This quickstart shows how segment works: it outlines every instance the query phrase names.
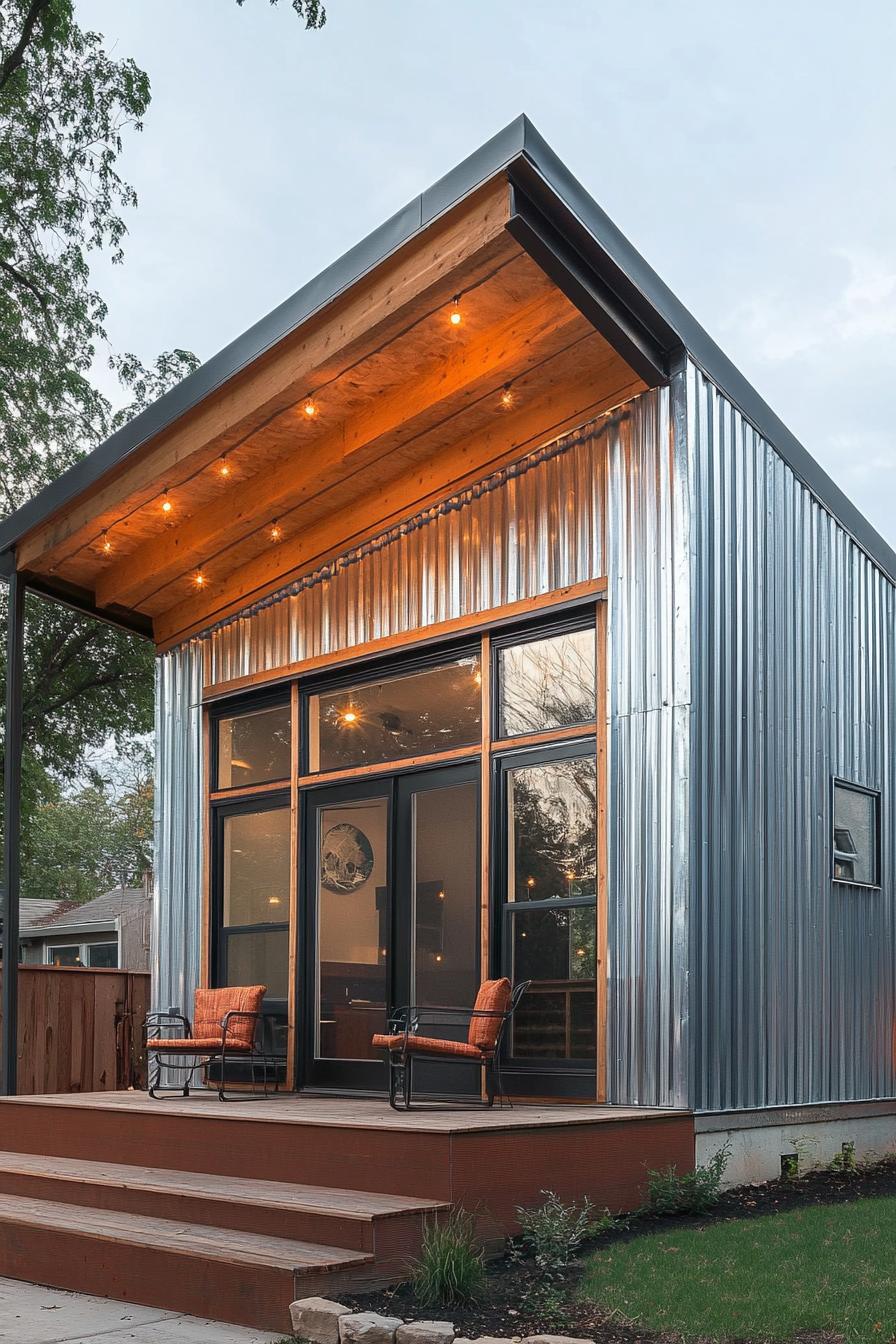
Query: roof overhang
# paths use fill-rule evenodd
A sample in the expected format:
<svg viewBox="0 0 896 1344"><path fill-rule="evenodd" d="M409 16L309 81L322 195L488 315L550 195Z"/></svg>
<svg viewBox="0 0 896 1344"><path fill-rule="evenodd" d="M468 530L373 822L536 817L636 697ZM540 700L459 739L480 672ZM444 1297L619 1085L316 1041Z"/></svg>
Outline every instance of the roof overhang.
<svg viewBox="0 0 896 1344"><path fill-rule="evenodd" d="M491 346L481 332L482 368L469 369L436 404L443 419L420 404L403 443L398 423L379 425L379 440L391 456L422 476L420 453L446 460L455 449L440 426L457 417L457 441L482 440L482 452L470 468L498 459L508 448L473 412L495 379L510 374L531 394L533 415L518 424L517 450L538 435L536 404L544 407L542 433L563 429L579 404L570 389L599 366L604 374L592 411L621 391L662 384L687 352L775 446L805 483L891 576L896 576L895 555L803 448L574 178L526 118L520 117L350 251L0 524L0 566L16 565L33 588L72 606L168 644L200 627L204 609L214 619L240 604L235 588L220 581L217 605L173 598L175 587L148 595L136 574L158 560L165 575L176 573L177 545L171 537L155 548L151 537L136 537L132 577L117 585L85 563L91 544L82 544L78 563L65 557L66 537L84 537L84 518L101 523L126 503L137 533L144 494L160 487L162 476L134 491L134 473L168 437L218 407L226 409L256 370L260 375L305 334L337 329L350 304L398 275L403 258L420 258L424 242L453 228L481 229L480 248L458 247L456 272L433 264L420 277L419 352L404 329L389 328L388 306L367 350L357 349L369 369L366 402L357 387L346 386L339 424L357 459L346 448L342 483L332 472L326 479L333 509L349 510L349 480L365 496L378 468L370 453L371 407L384 401L378 380L385 355L373 339L384 331L406 367L419 354L422 384L439 386L439 366L432 364L431 305L449 292L455 274L475 286L494 315ZM231 555L247 576L247 602L290 574L282 566L294 559L298 570L318 558L310 544L283 551L280 574L241 540ZM305 488L295 530L332 543L335 534ZM279 459L281 476L293 461L306 471L333 453L327 438ZM205 533L217 543L225 533L192 520L182 555L198 555ZM568 351L551 342L537 304L569 327ZM249 444L264 442L292 408L271 401L278 420L255 429ZM214 512L215 499L200 491L191 505L200 517ZM382 506L409 507L410 495L396 486ZM531 327L517 330L512 321L531 299ZM586 348L572 311L586 320L596 339ZM240 493L256 499L259 520L265 503L257 481ZM514 261L500 237L511 238L528 261ZM517 266L498 278L485 266L491 257L497 265ZM536 273L570 306L560 309ZM283 488L272 498L294 505ZM511 341L518 340L519 358L515 364ZM424 444L413 456L410 441Z"/></svg>

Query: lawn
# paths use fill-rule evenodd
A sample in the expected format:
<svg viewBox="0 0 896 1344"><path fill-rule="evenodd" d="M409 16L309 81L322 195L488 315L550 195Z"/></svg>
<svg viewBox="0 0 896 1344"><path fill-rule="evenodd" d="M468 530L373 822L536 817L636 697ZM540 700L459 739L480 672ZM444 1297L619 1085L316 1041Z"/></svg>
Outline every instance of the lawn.
<svg viewBox="0 0 896 1344"><path fill-rule="evenodd" d="M896 1334L896 1197L880 1197L829 1205L815 1205L761 1217L723 1221L640 1236L608 1246L592 1255L581 1290L602 1309L614 1310L644 1328L719 1339L783 1340L801 1331L834 1331L852 1341L890 1342Z"/></svg>

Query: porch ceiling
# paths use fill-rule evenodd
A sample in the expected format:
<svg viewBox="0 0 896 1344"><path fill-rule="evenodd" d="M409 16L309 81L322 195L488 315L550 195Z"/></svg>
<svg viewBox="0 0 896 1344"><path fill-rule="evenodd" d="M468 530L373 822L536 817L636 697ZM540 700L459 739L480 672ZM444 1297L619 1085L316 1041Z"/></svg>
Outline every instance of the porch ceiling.
<svg viewBox="0 0 896 1344"><path fill-rule="evenodd" d="M28 533L18 544L17 566L48 585L62 583L90 594L99 611L137 613L150 619L156 642L162 647L214 621L531 446L630 396L646 385L508 231L511 186L504 175L479 189L149 442L65 509Z"/></svg>

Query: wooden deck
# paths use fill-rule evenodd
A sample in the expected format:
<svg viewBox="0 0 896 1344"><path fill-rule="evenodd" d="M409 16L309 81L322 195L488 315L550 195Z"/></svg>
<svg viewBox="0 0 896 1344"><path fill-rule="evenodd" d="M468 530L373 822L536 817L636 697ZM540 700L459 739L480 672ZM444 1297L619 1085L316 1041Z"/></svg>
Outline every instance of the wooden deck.
<svg viewBox="0 0 896 1344"><path fill-rule="evenodd" d="M502 1110L432 1107L401 1115L379 1099L291 1095L221 1104L213 1093L154 1102L143 1093L123 1092L0 1099L0 1274L277 1330L288 1329L288 1303L296 1297L395 1282L418 1251L425 1221L455 1204L472 1209L485 1242L495 1248L514 1227L516 1206L539 1203L546 1188L572 1200L587 1194L599 1207L628 1210L641 1201L646 1169L675 1163L683 1170L694 1164L694 1122L688 1112L589 1106L520 1105Z"/></svg>

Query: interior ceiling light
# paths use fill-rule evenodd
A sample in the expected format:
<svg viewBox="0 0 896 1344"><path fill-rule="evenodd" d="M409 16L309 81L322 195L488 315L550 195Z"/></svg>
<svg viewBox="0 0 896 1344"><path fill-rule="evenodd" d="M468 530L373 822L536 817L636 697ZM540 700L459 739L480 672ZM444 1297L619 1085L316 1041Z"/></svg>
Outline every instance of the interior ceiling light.
<svg viewBox="0 0 896 1344"><path fill-rule="evenodd" d="M173 505L167 489L164 492L161 507L162 512L167 515L172 511Z"/></svg>
<svg viewBox="0 0 896 1344"><path fill-rule="evenodd" d="M112 543L108 536L107 531L103 529L101 540L101 549L102 553L107 555L111 553L113 548Z"/></svg>
<svg viewBox="0 0 896 1344"><path fill-rule="evenodd" d="M228 478L231 474L231 468L229 463L226 454L221 457L218 469L219 475L223 478Z"/></svg>
<svg viewBox="0 0 896 1344"><path fill-rule="evenodd" d="M358 715L356 711L352 709L347 709L341 713L341 721L345 724L352 724L356 723L358 719Z"/></svg>
<svg viewBox="0 0 896 1344"><path fill-rule="evenodd" d="M314 418L318 413L318 407L312 396L308 396L304 402L303 407L304 414L309 418Z"/></svg>
<svg viewBox="0 0 896 1344"><path fill-rule="evenodd" d="M513 390L510 384L506 384L500 394L499 400L500 406L504 409L510 409L514 405L515 397Z"/></svg>
<svg viewBox="0 0 896 1344"><path fill-rule="evenodd" d="M271 542L277 542L281 540L283 535L282 529L276 520L272 523L269 534Z"/></svg>
<svg viewBox="0 0 896 1344"><path fill-rule="evenodd" d="M205 587L206 579L202 571L200 569L194 577L193 584L198 588Z"/></svg>
<svg viewBox="0 0 896 1344"><path fill-rule="evenodd" d="M462 321L462 314L460 310L460 296L458 295L454 298L449 320L453 326L459 326Z"/></svg>

